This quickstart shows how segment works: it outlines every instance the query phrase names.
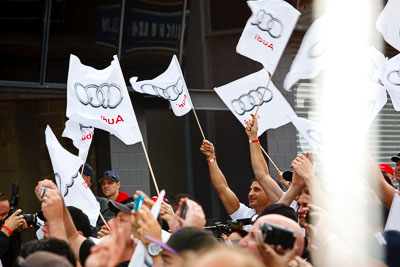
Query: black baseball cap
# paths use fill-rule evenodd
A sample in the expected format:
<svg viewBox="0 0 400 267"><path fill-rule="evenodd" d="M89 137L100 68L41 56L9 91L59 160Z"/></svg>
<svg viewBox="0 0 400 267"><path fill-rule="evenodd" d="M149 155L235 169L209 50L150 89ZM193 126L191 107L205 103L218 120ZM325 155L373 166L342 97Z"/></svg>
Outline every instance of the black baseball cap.
<svg viewBox="0 0 400 267"><path fill-rule="evenodd" d="M398 154L396 155L398 156L393 156L391 159L391 161L396 162L400 160L400 153Z"/></svg>
<svg viewBox="0 0 400 267"><path fill-rule="evenodd" d="M109 201L108 204L110 210L117 214L120 211L127 212L125 213L130 213L134 208L135 203L133 202L127 204L123 204L118 202L113 201Z"/></svg>
<svg viewBox="0 0 400 267"><path fill-rule="evenodd" d="M104 179L110 179L118 183L119 181L120 183L120 178L118 174L116 172L112 171L106 171L102 174L104 175L99 179L99 183Z"/></svg>

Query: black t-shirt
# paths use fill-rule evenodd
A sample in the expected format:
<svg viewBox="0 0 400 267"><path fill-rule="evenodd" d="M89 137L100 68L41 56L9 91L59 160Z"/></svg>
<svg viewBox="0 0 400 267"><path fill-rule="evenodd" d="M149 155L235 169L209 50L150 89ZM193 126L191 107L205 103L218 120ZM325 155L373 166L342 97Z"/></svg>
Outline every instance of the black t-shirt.
<svg viewBox="0 0 400 267"><path fill-rule="evenodd" d="M87 258L90 254L90 250L95 244L91 239L87 239L81 244L79 252L79 258L82 266L85 266L85 262Z"/></svg>

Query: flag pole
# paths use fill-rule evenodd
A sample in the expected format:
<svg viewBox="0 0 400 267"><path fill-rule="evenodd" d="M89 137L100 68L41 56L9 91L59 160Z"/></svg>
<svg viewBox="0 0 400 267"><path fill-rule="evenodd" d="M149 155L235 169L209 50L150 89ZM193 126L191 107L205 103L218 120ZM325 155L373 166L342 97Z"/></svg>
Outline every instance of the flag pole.
<svg viewBox="0 0 400 267"><path fill-rule="evenodd" d="M260 144L260 147L262 151L270 161L276 169L276 170L280 172L279 168L277 166L274 162L266 152Z"/></svg>
<svg viewBox="0 0 400 267"><path fill-rule="evenodd" d="M103 222L109 231L111 231L110 227L109 226L106 221L101 212L99 212L99 216L100 216Z"/></svg>
<svg viewBox="0 0 400 267"><path fill-rule="evenodd" d="M256 116L260 106L262 104L264 97L265 94L268 89L269 84L272 78L272 75L269 75L269 79L265 90L261 98L260 102L257 107L255 114L255 116Z"/></svg>
<svg viewBox="0 0 400 267"><path fill-rule="evenodd" d="M201 126L195 110L193 106L193 103L192 105L192 109L194 113L195 117L196 120L198 125L203 138L203 140L207 140L206 139Z"/></svg>
<svg viewBox="0 0 400 267"><path fill-rule="evenodd" d="M150 171L155 187L157 194L158 195L159 195L159 191L157 183L153 172L152 168L147 152L146 148L144 144L143 140L141 141L142 145L145 155Z"/></svg>

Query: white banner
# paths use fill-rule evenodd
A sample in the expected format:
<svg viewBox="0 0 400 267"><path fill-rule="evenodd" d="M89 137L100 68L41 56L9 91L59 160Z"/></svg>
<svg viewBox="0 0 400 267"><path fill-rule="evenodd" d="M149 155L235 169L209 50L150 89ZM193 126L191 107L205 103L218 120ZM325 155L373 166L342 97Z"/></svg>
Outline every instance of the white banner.
<svg viewBox="0 0 400 267"><path fill-rule="evenodd" d="M390 96L393 106L396 111L400 111L400 54L398 54L398 55L385 62L382 68L381 69L381 75L380 73L381 80L385 88L388 92Z"/></svg>
<svg viewBox="0 0 400 267"><path fill-rule="evenodd" d="M384 231L393 230L400 231L400 197L398 194L394 194L394 198L393 198L391 207L389 213L386 223Z"/></svg>
<svg viewBox="0 0 400 267"><path fill-rule="evenodd" d="M142 141L142 137L127 89L117 56L115 56L110 66L102 70L97 70L91 67L81 64L80 60L75 56L71 55L68 75L67 88L67 117L71 120L79 122L83 124L108 131L116 136L127 145L131 145L136 143Z"/></svg>
<svg viewBox="0 0 400 267"><path fill-rule="evenodd" d="M165 72L155 78L151 80L147 80L136 82L137 77L132 77L130 80L133 89L138 92L152 95L160 97L170 101L171 107L173 111L176 116L182 116L189 112L192 108L192 104L190 96L182 73L179 63L175 55L174 55L171 61L169 66Z"/></svg>
<svg viewBox="0 0 400 267"><path fill-rule="evenodd" d="M322 143L322 139L320 127L315 123L309 120L295 116L290 116L291 121L298 131L303 137L310 146L313 152L317 152L320 150ZM307 149L303 149L304 152Z"/></svg>
<svg viewBox="0 0 400 267"><path fill-rule="evenodd" d="M389 0L381 13L378 18L376 23L376 27L383 36L385 41L399 51L400 51L400 21L399 17L400 11L400 0Z"/></svg>
<svg viewBox="0 0 400 267"><path fill-rule="evenodd" d="M82 210L88 217L91 225L95 227L100 211L100 206L91 190L84 181L78 170L84 162L78 157L65 150L60 144L49 126L48 125L45 132L46 142L52 164L56 182L59 189L64 199L66 206L73 206Z"/></svg>
<svg viewBox="0 0 400 267"><path fill-rule="evenodd" d="M302 41L301 45L297 54L290 68L289 72L286 76L283 85L285 90L290 91L292 86L297 82L302 79L312 79L316 77L322 70L324 66L324 62L326 47L326 35L327 33L325 25L326 25L326 15L313 22L313 23L309 28L306 33Z"/></svg>
<svg viewBox="0 0 400 267"><path fill-rule="evenodd" d="M254 114L265 90L269 79L268 72L264 69L220 87L214 89L218 95L241 123L245 127L251 118L250 114ZM265 130L277 128L290 122L289 116L296 116L296 115L289 103L271 81L265 94L257 114L259 127L258 130L258 136L260 136Z"/></svg>
<svg viewBox="0 0 400 267"><path fill-rule="evenodd" d="M272 75L276 68L283 52L300 15L300 12L283 0L260 0L258 1L247 1L247 3L252 12L251 16L247 22L236 48L236 52L251 59L262 63L265 69Z"/></svg>
<svg viewBox="0 0 400 267"><path fill-rule="evenodd" d="M74 146L78 149L79 149L79 155L78 155L85 163L87 158L92 140L93 140L94 133L94 129L93 127L84 125L78 122L73 121L71 120L67 120L65 124L65 128L62 134L62 137L66 137L71 139L73 142Z"/></svg>

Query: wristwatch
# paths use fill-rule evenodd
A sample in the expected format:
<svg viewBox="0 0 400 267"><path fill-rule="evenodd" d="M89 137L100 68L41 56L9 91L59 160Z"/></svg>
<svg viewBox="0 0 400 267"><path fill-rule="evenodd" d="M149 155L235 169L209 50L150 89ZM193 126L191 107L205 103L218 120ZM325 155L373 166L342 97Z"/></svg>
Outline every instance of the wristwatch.
<svg viewBox="0 0 400 267"><path fill-rule="evenodd" d="M147 250L150 256L158 256L162 250L161 246L155 243L152 242L148 245Z"/></svg>

